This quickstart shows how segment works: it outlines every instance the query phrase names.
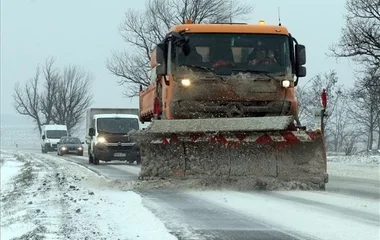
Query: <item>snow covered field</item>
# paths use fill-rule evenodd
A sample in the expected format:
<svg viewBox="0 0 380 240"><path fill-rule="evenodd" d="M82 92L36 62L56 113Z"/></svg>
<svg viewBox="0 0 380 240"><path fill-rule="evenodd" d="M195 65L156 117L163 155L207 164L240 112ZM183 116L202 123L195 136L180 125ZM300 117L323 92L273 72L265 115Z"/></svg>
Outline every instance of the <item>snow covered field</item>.
<svg viewBox="0 0 380 240"><path fill-rule="evenodd" d="M29 154L20 152L16 153L1 151L1 236L1 240L20 239L41 239L45 237L49 239L127 239L160 239L165 240L178 239L169 233L163 224L147 209L143 206L141 196L131 191L124 191L110 187L105 179L86 169L74 164L69 164L65 161L51 156L46 156L46 159L38 159Z"/></svg>

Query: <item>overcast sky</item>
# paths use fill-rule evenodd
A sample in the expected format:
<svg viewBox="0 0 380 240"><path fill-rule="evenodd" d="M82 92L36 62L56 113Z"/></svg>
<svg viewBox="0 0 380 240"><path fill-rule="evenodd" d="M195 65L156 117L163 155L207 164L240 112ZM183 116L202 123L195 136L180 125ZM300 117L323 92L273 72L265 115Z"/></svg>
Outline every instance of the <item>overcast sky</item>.
<svg viewBox="0 0 380 240"><path fill-rule="evenodd" d="M117 78L109 73L105 66L106 59L111 56L111 51L124 49L125 45L118 31L119 24L123 21L125 10L132 7L142 9L146 1L115 0L1 0L1 114L17 114L12 107L12 93L15 82L27 80L33 76L38 63L43 64L46 59L51 56L56 57L56 67L62 67L68 64L80 65L86 70L92 72L96 78L93 88L94 94L94 103L92 107L138 107L137 99L133 100L123 97L122 90L117 84ZM305 82L315 75L336 68L341 83L348 86L352 85L353 81L352 66L348 60L338 60L326 57L329 45L338 41L344 22L343 15L345 11L345 0L324 0L316 1L294 0L289 1L279 0L266 0L260 1L244 0L254 4L255 9L250 16L250 22L256 23L262 18L269 24L278 24L277 8L280 7L282 25L287 27L294 37L302 44L306 45L307 55L307 77L300 80Z"/></svg>

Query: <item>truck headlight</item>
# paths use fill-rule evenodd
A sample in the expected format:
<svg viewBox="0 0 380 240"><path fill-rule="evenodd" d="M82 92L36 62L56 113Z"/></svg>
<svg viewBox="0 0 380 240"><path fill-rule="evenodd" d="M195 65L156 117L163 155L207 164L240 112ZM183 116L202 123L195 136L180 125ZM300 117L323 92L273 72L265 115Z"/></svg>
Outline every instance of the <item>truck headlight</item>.
<svg viewBox="0 0 380 240"><path fill-rule="evenodd" d="M98 143L106 143L107 142L105 138L103 137L98 137L97 141L98 139Z"/></svg>
<svg viewBox="0 0 380 240"><path fill-rule="evenodd" d="M191 85L191 83L190 79L182 79L181 82L182 86L183 86L187 87Z"/></svg>
<svg viewBox="0 0 380 240"><path fill-rule="evenodd" d="M289 80L283 80L282 83L282 87L286 88L290 87L291 84Z"/></svg>

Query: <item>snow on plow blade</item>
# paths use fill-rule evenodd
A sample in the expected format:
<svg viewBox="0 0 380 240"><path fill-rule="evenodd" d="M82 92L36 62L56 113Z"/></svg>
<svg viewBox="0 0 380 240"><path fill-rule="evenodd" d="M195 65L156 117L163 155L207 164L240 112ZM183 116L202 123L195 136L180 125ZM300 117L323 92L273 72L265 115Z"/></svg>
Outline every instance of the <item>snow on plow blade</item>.
<svg viewBox="0 0 380 240"><path fill-rule="evenodd" d="M265 118L223 119L162 120L153 122L150 127L134 136L135 140L139 142L142 156L142 160L140 176L143 179L161 178L170 179L176 178L201 180L204 184L211 185L215 184L224 186L226 182L236 184L241 187L270 189L287 188L323 189L327 181L325 148L323 138L320 132L296 131L287 131L289 124L294 120L290 117L266 117Z"/></svg>

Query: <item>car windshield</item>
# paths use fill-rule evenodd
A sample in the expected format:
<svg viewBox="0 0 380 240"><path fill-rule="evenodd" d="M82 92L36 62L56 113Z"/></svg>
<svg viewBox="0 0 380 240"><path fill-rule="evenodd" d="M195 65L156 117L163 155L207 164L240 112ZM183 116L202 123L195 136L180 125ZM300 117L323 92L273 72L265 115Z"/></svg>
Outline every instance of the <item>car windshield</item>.
<svg viewBox="0 0 380 240"><path fill-rule="evenodd" d="M69 144L81 144L81 140L80 142L79 138L66 138L62 140L62 143Z"/></svg>
<svg viewBox="0 0 380 240"><path fill-rule="evenodd" d="M57 139L59 139L64 136L67 136L67 131L65 130L47 130L46 133L46 138Z"/></svg>
<svg viewBox="0 0 380 240"><path fill-rule="evenodd" d="M98 118L97 121L97 130L99 133L103 132L109 134L127 134L129 131L134 130L139 130L139 126L138 119L132 118Z"/></svg>
<svg viewBox="0 0 380 240"><path fill-rule="evenodd" d="M174 65L190 65L216 69L215 72L222 75L229 75L237 72L233 69L241 69L245 72L254 72L279 73L287 73L291 71L291 63L288 36L273 34L186 34L189 38L190 52L188 56L183 55L182 48L176 48L175 53L172 57ZM199 67L196 71L203 71Z"/></svg>

